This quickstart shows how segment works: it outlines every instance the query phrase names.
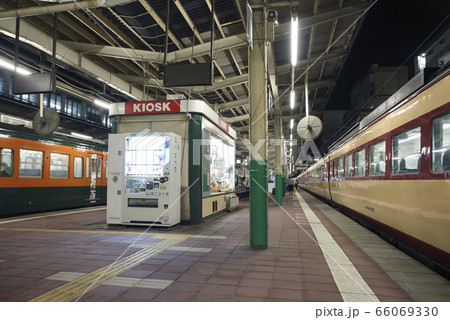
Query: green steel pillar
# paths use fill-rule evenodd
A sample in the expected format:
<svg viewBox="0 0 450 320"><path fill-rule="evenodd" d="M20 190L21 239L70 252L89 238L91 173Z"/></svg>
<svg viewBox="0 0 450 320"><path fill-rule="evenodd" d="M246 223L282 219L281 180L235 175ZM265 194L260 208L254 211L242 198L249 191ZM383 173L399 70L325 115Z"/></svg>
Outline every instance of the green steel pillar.
<svg viewBox="0 0 450 320"><path fill-rule="evenodd" d="M282 195L283 197L282 186L283 181L282 178L282 165L283 151L281 139L282 137L282 114L280 108L276 108L275 113L278 117L274 122L275 138L277 142L275 145L275 194L276 206L282 206Z"/></svg>
<svg viewBox="0 0 450 320"><path fill-rule="evenodd" d="M267 57L265 35L265 15L263 6L253 7L253 49L249 48L249 64L250 116L250 140L251 144L250 161L250 244L252 248L268 248L268 201L267 192L268 184L267 137L268 131L267 110L268 110L266 70L267 66ZM261 0L251 1L251 5L262 5L265 3Z"/></svg>
<svg viewBox="0 0 450 320"><path fill-rule="evenodd" d="M195 150L196 145L194 142L195 139L202 139L202 117L197 114L192 114L189 123L189 171L188 176L190 189L189 190L190 214L190 224L196 225L202 223L202 164L203 158L201 155L202 150ZM195 153L201 153L196 155L200 158L200 163L194 163Z"/></svg>
<svg viewBox="0 0 450 320"><path fill-rule="evenodd" d="M276 205L280 206L282 205L283 189L283 178L281 174L276 174L275 179L276 201Z"/></svg>

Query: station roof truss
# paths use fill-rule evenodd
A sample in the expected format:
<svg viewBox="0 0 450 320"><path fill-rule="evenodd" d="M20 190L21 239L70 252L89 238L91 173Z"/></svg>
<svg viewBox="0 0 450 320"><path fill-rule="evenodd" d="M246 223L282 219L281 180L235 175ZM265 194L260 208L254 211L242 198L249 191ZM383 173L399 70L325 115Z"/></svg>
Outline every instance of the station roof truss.
<svg viewBox="0 0 450 320"><path fill-rule="evenodd" d="M165 100L167 95L180 96L203 100L223 117L239 134L246 135L249 130L249 115L248 50L245 0L215 0L214 19L215 24L213 48L214 82L212 86L172 87L168 88L163 86L163 72L167 1L160 0L94 0L76 2L77 10L58 12L56 25L57 33L56 57L58 84L82 95L99 97L112 103L117 102L147 100ZM273 28L273 40L268 43L268 62L267 75L269 87L274 102L269 111L269 134L273 134L273 120L279 117L283 118L283 134L287 139L290 133L289 120L294 117L296 123L305 115L304 74L308 71L310 114L321 116L344 63L369 3L359 0L305 0L300 1L261 1L266 11L277 10L278 22ZM167 63L185 62L198 63L211 61L210 51L211 29L211 0L172 0L168 37ZM49 69L52 50L52 42L55 24L52 13L39 13L36 9L34 13L20 17L21 63L36 72ZM15 17L24 8L38 8L70 3L71 0L20 0L20 8L16 11L16 2L12 0L3 0L0 6L0 56L14 58ZM290 19L292 10L298 13L299 21L299 39L298 62L295 68L295 81L296 101L294 110L289 107L289 92L291 84L290 47ZM85 2L96 2L92 7L81 8Z"/></svg>

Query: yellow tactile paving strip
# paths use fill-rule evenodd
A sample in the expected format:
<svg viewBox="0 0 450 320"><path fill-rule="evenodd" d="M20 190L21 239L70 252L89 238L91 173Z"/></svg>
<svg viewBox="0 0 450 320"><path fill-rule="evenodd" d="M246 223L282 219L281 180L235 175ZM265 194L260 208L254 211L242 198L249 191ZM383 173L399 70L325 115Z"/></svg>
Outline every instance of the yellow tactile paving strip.
<svg viewBox="0 0 450 320"><path fill-rule="evenodd" d="M48 292L31 300L33 302L66 302L71 301L79 297L85 293L95 288L110 279L132 268L155 255L180 242L188 238L189 236L178 236L176 237L167 238L147 248L141 250L131 255L121 259L111 264L86 275Z"/></svg>
<svg viewBox="0 0 450 320"><path fill-rule="evenodd" d="M20 231L43 232L52 232L75 233L86 233L97 234L101 233L108 234L131 234L151 236L154 238L163 239L180 239L184 240L188 238L193 235L177 234L168 234L158 233L144 232L146 233L140 232L114 231L107 231L85 230L75 230L53 229L46 229L24 228L0 228L0 230L11 231Z"/></svg>

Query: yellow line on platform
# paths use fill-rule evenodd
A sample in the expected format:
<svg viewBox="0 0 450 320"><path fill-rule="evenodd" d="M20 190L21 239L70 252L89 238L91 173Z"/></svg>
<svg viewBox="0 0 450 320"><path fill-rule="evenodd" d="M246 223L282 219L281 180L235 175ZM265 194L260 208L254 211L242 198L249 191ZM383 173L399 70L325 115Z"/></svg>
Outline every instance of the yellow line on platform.
<svg viewBox="0 0 450 320"><path fill-rule="evenodd" d="M193 235L179 234L170 234L150 232L137 232L118 231L84 230L75 230L53 229L45 229L23 228L0 228L0 231L17 231L40 232L51 232L74 233L86 233L97 234L101 233L106 234L132 234L141 235L144 233L144 235L149 235L155 238L167 239L171 238L176 239L180 238L185 239Z"/></svg>
<svg viewBox="0 0 450 320"><path fill-rule="evenodd" d="M109 265L72 281L64 285L54 289L29 301L33 302L68 302L78 298L87 292L95 288L110 279L138 265L144 261L161 252L190 237L185 235L184 238L180 237L177 239L165 239L153 245L121 259Z"/></svg>

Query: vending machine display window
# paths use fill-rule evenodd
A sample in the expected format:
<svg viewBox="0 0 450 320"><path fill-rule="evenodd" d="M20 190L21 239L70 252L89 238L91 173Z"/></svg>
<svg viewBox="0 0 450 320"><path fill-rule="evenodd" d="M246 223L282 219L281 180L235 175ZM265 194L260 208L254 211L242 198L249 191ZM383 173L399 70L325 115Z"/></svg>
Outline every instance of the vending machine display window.
<svg viewBox="0 0 450 320"><path fill-rule="evenodd" d="M163 176L164 174L163 170L166 164L169 163L169 150L170 142L168 136L147 135L141 135L137 136L131 136L126 138L125 157L125 175L134 177L141 176Z"/></svg>

